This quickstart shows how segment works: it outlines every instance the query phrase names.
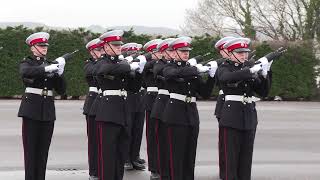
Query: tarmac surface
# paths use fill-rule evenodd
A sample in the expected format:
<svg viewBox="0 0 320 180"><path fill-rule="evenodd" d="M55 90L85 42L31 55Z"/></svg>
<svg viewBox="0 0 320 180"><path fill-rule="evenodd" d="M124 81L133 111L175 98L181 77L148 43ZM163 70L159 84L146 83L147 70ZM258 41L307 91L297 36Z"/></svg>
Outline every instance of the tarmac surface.
<svg viewBox="0 0 320 180"><path fill-rule="evenodd" d="M259 121L256 137L253 161L252 180L320 180L320 102L258 102L257 105ZM83 101L76 100L72 101L61 101L56 101L57 119L49 155L47 170L47 180L88 180L87 152L86 125L82 110ZM21 132L21 119L17 117L17 112L20 104L20 100L1 100L0 103L1 124L0 129L0 180L10 179L11 180L24 180L23 154ZM218 139L218 126L217 121L213 114L216 102L212 101L206 102L198 102L198 107L200 115L200 132L198 142L196 165L196 180L218 180L218 153L217 149ZM150 173L147 171L130 171L125 174L125 180L148 180ZM141 156L146 159L146 151L145 134L144 136L141 149Z"/></svg>

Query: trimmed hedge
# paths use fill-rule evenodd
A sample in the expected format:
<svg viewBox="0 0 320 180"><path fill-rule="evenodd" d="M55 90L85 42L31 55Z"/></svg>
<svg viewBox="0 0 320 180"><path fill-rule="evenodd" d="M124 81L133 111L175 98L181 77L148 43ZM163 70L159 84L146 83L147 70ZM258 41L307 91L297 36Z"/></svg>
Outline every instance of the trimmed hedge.
<svg viewBox="0 0 320 180"><path fill-rule="evenodd" d="M273 77L272 88L270 96L274 96L278 95L287 99L298 99L296 98L312 99L316 94L317 90L315 82L316 75L314 71L314 66L318 64L318 60L314 56L310 43L304 42L300 43L285 44L288 48L286 54L272 64ZM90 56L85 48L85 44L90 40L100 35L84 30L82 27L78 29L69 31L65 30L61 31L49 30L51 36L49 42L50 44L48 54L48 58L53 60L67 52L71 52L77 49L81 50L66 64L65 76L67 80L67 95L72 96L78 96L85 95L87 91L87 86L84 79L83 68L84 61ZM20 26L17 27L9 27L5 29L0 29L0 46L4 46L0 53L0 72L1 76L0 81L0 97L7 97L22 94L24 89L18 70L19 63L25 56L30 55L30 51L25 42L26 37L34 32L43 31L42 27L33 30ZM213 44L220 38L207 36L194 37L192 45L193 47L190 56L202 55L207 54L204 59L219 58L218 52L213 49ZM131 30L124 33L124 42L135 42L143 44L154 37L146 35L137 35ZM261 57L279 46L278 44L271 47L272 43L264 43L253 44L256 51L257 58ZM207 52L211 52L208 56Z"/></svg>

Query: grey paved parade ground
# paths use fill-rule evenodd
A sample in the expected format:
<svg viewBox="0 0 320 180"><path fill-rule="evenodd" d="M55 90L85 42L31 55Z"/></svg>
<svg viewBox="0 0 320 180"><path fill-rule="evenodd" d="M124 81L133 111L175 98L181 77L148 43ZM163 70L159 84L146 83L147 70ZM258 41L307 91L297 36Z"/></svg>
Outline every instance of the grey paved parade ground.
<svg viewBox="0 0 320 180"><path fill-rule="evenodd" d="M312 102L258 102L257 106L259 119L259 123L257 131L253 161L253 180L320 180L320 103ZM49 155L47 176L47 180L88 180L87 165L86 127L84 117L81 113L83 101L56 101L57 119ZM20 101L14 100L0 100L0 107L0 180L24 180L23 163L23 153L21 135L21 120L16 117ZM199 102L198 106L200 113L200 118L201 122L196 165L196 180L218 180L217 126L217 122L213 115L213 110L215 106L215 102L210 102ZM149 173L146 171L135 171L126 173L124 180L145 180L149 179ZM146 144L144 137L142 145L142 157L146 159Z"/></svg>

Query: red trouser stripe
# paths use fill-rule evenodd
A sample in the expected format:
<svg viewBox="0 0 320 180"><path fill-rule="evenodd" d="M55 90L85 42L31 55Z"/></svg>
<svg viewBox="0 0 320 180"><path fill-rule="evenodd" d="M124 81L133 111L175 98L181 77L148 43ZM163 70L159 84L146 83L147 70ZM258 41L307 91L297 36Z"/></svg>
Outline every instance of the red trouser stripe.
<svg viewBox="0 0 320 180"><path fill-rule="evenodd" d="M89 134L90 133L89 128L90 130L89 123L90 125L89 120L89 116L87 116L87 135L88 149L88 163L90 166L90 141L91 143Z"/></svg>
<svg viewBox="0 0 320 180"><path fill-rule="evenodd" d="M25 143L26 140L25 135L26 137L25 132L26 134L25 130L24 119L22 122L22 138L23 142L24 154L24 165L26 169L27 154L26 151L26 143L25 145L26 141Z"/></svg>
<svg viewBox="0 0 320 180"><path fill-rule="evenodd" d="M220 135L220 126L218 129L218 161L219 171L220 174L220 169L221 169L220 164L220 158L223 158L221 157L220 156L220 149L221 151L220 146L220 140L221 142ZM221 177L221 174L218 175L220 176L218 177Z"/></svg>
<svg viewBox="0 0 320 180"><path fill-rule="evenodd" d="M162 180L161 173L162 175L160 160L160 150L159 135L159 121L160 120L156 119L156 140L158 152L157 151L158 164L158 168L160 175L160 180Z"/></svg>
<svg viewBox="0 0 320 180"><path fill-rule="evenodd" d="M101 122L100 133L100 146L101 150L100 148L101 162L101 180L104 180L104 163L103 154L102 149L103 151L102 135L102 124Z"/></svg>
<svg viewBox="0 0 320 180"><path fill-rule="evenodd" d="M100 137L99 135L100 129L99 125L101 124L98 122L96 123L97 133L96 131L97 135L96 137L98 137L96 140L97 141L98 149L98 177L101 178L100 165L101 160L100 153L101 149L100 151Z"/></svg>
<svg viewBox="0 0 320 180"><path fill-rule="evenodd" d="M224 146L225 160L225 172L226 180L228 180L228 176L227 163L227 143L226 145L227 141L226 140L227 136L227 132L225 131L227 131L225 127L224 130Z"/></svg>
<svg viewBox="0 0 320 180"><path fill-rule="evenodd" d="M173 158L173 150L172 141L171 128L168 128L168 137L170 149L170 168L171 176L171 180L174 180L174 173Z"/></svg>
<svg viewBox="0 0 320 180"><path fill-rule="evenodd" d="M150 149L149 144L148 136L149 132L148 134L149 128L148 129L149 125L149 118L148 114L149 114L147 110L146 112L146 140L147 144L146 142L147 146L147 150L148 164L150 162L149 157L150 159L149 154L149 147Z"/></svg>

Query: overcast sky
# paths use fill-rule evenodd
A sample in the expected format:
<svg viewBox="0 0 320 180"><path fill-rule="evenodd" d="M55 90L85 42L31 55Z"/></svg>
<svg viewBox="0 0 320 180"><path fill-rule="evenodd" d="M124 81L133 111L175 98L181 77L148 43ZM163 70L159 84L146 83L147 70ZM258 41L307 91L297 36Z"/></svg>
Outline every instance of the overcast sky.
<svg viewBox="0 0 320 180"><path fill-rule="evenodd" d="M3 0L0 5L0 22L39 22L51 26L76 27L85 27L91 25L111 26L122 25L139 25L157 27L168 27L178 29L183 25L185 16L185 11L196 6L198 0L158 0L156 1L150 0L80 0Z"/></svg>

